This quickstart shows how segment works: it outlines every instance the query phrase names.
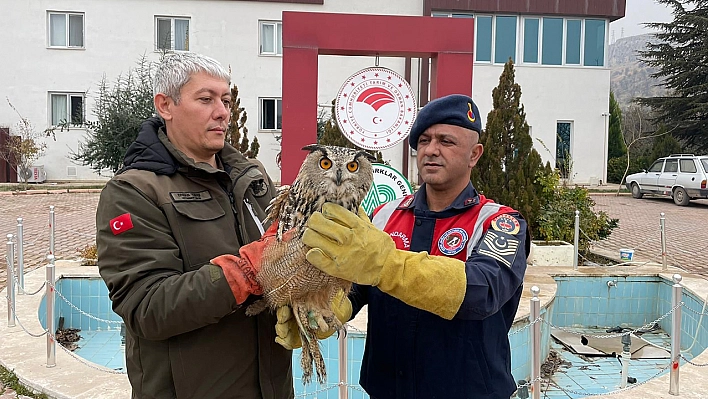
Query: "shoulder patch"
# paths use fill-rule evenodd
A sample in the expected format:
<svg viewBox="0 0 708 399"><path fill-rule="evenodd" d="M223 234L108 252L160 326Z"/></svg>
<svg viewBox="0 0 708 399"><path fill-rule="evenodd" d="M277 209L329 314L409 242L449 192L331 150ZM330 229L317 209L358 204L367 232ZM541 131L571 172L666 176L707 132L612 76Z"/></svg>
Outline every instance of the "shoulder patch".
<svg viewBox="0 0 708 399"><path fill-rule="evenodd" d="M520 224L518 220L513 216L508 214L502 214L492 219L491 224L491 228L494 230L506 233L513 235L517 234L520 230Z"/></svg>
<svg viewBox="0 0 708 399"><path fill-rule="evenodd" d="M112 233L116 235L120 234L133 228L132 219L130 213L125 213L110 220L109 222Z"/></svg>
<svg viewBox="0 0 708 399"><path fill-rule="evenodd" d="M515 259L519 245L519 240L505 233L498 233L489 229L481 241L478 249L478 253L492 258L510 268Z"/></svg>

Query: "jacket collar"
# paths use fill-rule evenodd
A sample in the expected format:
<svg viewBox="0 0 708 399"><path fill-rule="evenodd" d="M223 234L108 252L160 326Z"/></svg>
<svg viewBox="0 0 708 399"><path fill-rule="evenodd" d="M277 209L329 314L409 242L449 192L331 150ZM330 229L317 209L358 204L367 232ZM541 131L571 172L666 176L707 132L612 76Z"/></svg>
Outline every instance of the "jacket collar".
<svg viewBox="0 0 708 399"><path fill-rule="evenodd" d="M477 205L480 201L479 194L472 184L470 182L460 194L456 198L451 205L437 213L453 210L462 210ZM419 190L414 195L413 201L403 201L408 203L405 208L418 210L419 211L430 212L427 202L426 184L423 184Z"/></svg>
<svg viewBox="0 0 708 399"><path fill-rule="evenodd" d="M158 117L152 117L143 122L136 140L128 148L124 161L124 166L117 174L132 169L147 170L162 175L171 175L180 170L186 171L195 169L210 173L216 173L220 171L204 163L197 163L178 149L171 143L166 135L164 121ZM253 165L239 152L229 144L225 144L224 148L217 154L229 175L233 170L237 175L249 168Z"/></svg>

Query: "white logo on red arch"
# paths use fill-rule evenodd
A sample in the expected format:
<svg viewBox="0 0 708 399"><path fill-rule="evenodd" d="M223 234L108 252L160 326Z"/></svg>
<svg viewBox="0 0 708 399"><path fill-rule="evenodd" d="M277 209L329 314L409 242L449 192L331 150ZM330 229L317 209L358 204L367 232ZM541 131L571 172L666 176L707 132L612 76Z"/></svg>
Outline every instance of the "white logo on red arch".
<svg viewBox="0 0 708 399"><path fill-rule="evenodd" d="M438 246L441 252L446 255L454 255L460 252L465 246L467 242L468 238L467 232L461 228L453 228L443 233L438 242Z"/></svg>
<svg viewBox="0 0 708 399"><path fill-rule="evenodd" d="M417 112L417 103L410 85L396 72L386 68L373 67L361 70L347 79L340 89L335 102L335 116L340 128L344 134L351 142L360 147L372 150L379 150L393 147L405 139L409 134Z"/></svg>

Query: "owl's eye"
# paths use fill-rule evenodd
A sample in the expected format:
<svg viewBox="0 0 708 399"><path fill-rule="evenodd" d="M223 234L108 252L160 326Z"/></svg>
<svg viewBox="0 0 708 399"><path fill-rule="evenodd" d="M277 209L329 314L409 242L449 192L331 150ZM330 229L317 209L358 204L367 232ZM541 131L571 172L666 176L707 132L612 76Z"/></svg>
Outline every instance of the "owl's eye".
<svg viewBox="0 0 708 399"><path fill-rule="evenodd" d="M359 166L358 163L359 162L349 162L347 165L347 169L351 172L355 172L357 171Z"/></svg>
<svg viewBox="0 0 708 399"><path fill-rule="evenodd" d="M319 164L322 169L327 170L331 168L332 166L332 161L326 157L321 159Z"/></svg>

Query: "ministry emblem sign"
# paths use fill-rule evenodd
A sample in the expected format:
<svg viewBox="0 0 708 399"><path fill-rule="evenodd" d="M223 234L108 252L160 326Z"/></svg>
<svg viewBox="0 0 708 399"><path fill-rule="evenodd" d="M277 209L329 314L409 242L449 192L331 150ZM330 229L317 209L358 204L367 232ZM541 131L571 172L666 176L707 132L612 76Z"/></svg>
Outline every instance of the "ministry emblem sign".
<svg viewBox="0 0 708 399"><path fill-rule="evenodd" d="M390 148L401 142L408 136L417 113L417 103L411 87L406 80L393 70L380 67L371 67L359 71L347 79L340 89L335 102L335 116L341 130L346 138L359 147L371 150L380 150Z"/></svg>

